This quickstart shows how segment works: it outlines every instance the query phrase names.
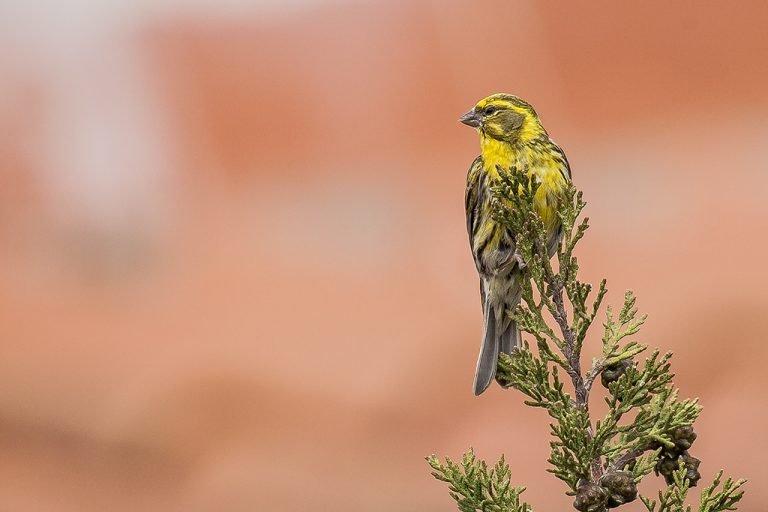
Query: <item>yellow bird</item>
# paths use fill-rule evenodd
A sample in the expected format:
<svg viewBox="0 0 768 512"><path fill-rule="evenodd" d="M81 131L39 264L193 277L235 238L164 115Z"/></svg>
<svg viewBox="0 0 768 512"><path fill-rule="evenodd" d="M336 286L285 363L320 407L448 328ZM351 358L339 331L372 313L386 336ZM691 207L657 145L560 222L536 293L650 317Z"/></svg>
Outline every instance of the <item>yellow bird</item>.
<svg viewBox="0 0 768 512"><path fill-rule="evenodd" d="M507 94L495 94L478 102L475 107L459 119L463 123L478 130L482 152L473 162L468 172L465 199L466 219L471 249L480 278L480 289L484 318L482 343L477 363L474 386L475 395L481 394L495 377L499 352L510 353L521 344L519 330L509 316L520 302L520 261L515 252L515 234L491 217L492 186L500 179L497 167L522 171L535 178L540 185L535 196L535 206L544 223L549 242L549 255L553 255L561 236L561 228L557 212L558 203L565 188L571 179L571 171L563 150L550 139L532 106L518 97Z"/></svg>

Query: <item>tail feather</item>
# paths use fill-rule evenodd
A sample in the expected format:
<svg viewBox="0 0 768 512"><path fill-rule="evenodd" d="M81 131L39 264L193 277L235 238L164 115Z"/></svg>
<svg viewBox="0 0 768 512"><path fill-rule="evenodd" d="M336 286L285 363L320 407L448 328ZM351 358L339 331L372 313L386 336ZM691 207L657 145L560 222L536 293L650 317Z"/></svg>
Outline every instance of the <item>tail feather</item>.
<svg viewBox="0 0 768 512"><path fill-rule="evenodd" d="M499 338L496 334L496 318L492 307L486 303L484 309L484 328L483 339L476 367L474 387L474 394L479 395L488 388L495 375L498 356L500 347Z"/></svg>
<svg viewBox="0 0 768 512"><path fill-rule="evenodd" d="M474 394L479 395L489 387L496 374L498 357L500 352L511 354L515 348L521 345L520 334L514 321L510 321L503 332L499 332L500 323L505 314L497 316L490 304L485 303L484 330L483 339L477 363L474 386Z"/></svg>
<svg viewBox="0 0 768 512"><path fill-rule="evenodd" d="M511 354L516 347L520 347L522 343L520 331L517 329L516 322L511 321L504 333L501 339L501 343L500 352L504 353Z"/></svg>

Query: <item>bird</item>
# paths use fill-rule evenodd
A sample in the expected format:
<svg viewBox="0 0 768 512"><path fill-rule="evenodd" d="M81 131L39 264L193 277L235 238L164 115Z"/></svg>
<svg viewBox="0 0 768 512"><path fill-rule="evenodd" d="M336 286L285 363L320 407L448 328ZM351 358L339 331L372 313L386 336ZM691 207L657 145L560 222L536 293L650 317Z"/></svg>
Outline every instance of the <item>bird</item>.
<svg viewBox="0 0 768 512"><path fill-rule="evenodd" d="M521 344L521 336L516 324L510 316L521 300L521 284L523 263L515 249L515 234L506 226L496 221L492 215L492 189L500 180L499 168L524 171L539 184L534 199L534 206L544 225L548 242L549 257L553 255L562 236L562 229L557 212L558 205L571 181L571 170L564 151L550 138L533 107L526 101L512 94L496 93L483 99L459 119L461 123L476 129L479 135L481 151L468 170L465 195L466 224L473 259L480 278L480 289L483 317L483 335L474 378L474 395L480 395L488 388L496 375L499 353L512 354Z"/></svg>

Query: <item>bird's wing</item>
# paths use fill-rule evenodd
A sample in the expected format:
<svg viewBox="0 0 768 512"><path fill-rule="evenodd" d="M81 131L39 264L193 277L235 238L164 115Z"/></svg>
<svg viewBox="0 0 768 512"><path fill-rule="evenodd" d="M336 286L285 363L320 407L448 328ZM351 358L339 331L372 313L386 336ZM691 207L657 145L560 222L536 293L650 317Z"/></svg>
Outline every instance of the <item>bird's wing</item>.
<svg viewBox="0 0 768 512"><path fill-rule="evenodd" d="M465 208L467 231L471 249L477 268L479 269L477 258L474 245L475 236L474 236L479 220L480 196L480 176L483 171L483 166L482 157L478 156L472 163L468 171L465 193ZM484 312L486 299L485 294L485 288L481 278L480 283L481 304Z"/></svg>
<svg viewBox="0 0 768 512"><path fill-rule="evenodd" d="M551 144L553 149L555 153L559 155L561 164L559 169L566 181L570 182L572 178L572 172L567 158L564 151L555 143L550 139Z"/></svg>
<svg viewBox="0 0 768 512"><path fill-rule="evenodd" d="M478 156L472 163L468 171L465 193L465 207L467 230L471 246L474 242L474 234L477 226L480 204L480 193L479 189L480 183L480 176L483 172L483 166L482 157Z"/></svg>
<svg viewBox="0 0 768 512"><path fill-rule="evenodd" d="M478 231L488 223L489 212L487 207L490 200L489 196L490 192L487 185L487 174L483 166L482 157L478 156L473 162L468 171L465 195L465 207L467 231L471 250L477 268L481 275L485 273L484 268L484 259L481 253L485 244L480 240L481 247L477 247L478 239Z"/></svg>
<svg viewBox="0 0 768 512"><path fill-rule="evenodd" d="M551 147L555 154L555 159L558 164L557 168L560 173L566 182L570 183L572 180L572 172L567 158L564 151L556 143L550 139ZM562 226L558 225L555 235L549 240L548 249L548 253L551 258L557 250L558 245L562 237Z"/></svg>
<svg viewBox="0 0 768 512"><path fill-rule="evenodd" d="M482 158L478 157L473 162L468 172L465 196L465 204L466 222L470 245L476 266L480 275L495 274L505 267L511 271L510 262L515 250L514 237L506 227L497 225L491 220L490 203L492 193L488 182L489 178L483 166ZM494 236L495 230L500 230L499 236ZM492 239L496 241L489 244Z"/></svg>

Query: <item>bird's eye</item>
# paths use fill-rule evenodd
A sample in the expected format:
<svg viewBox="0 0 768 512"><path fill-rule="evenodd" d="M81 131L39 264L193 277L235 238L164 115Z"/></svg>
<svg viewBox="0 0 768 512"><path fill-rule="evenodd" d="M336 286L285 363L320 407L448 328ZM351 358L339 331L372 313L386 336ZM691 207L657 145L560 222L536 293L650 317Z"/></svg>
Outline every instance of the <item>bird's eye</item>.
<svg viewBox="0 0 768 512"><path fill-rule="evenodd" d="M497 109L497 108L493 106L488 106L490 107L486 107L484 111L485 115L490 115L494 113Z"/></svg>

